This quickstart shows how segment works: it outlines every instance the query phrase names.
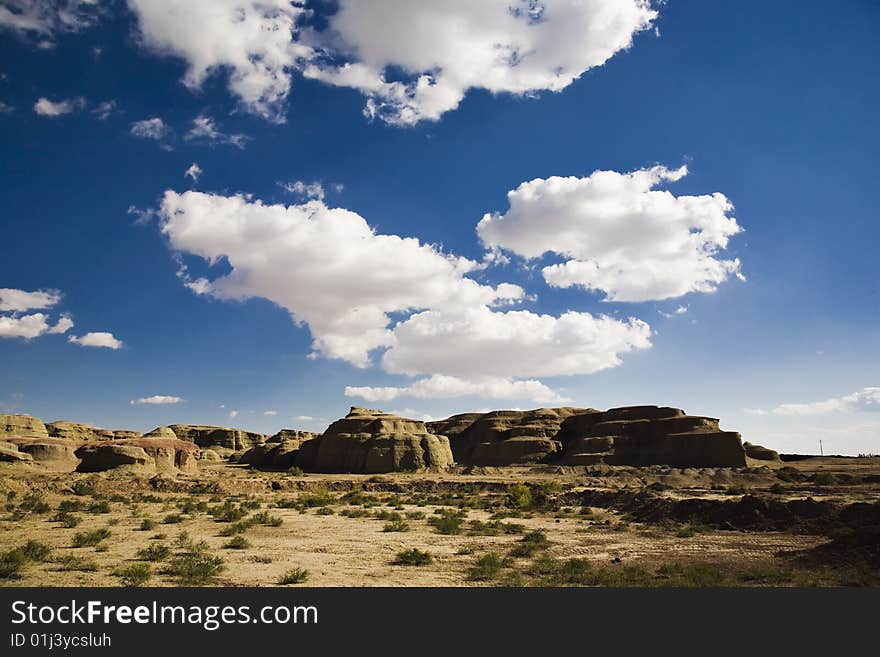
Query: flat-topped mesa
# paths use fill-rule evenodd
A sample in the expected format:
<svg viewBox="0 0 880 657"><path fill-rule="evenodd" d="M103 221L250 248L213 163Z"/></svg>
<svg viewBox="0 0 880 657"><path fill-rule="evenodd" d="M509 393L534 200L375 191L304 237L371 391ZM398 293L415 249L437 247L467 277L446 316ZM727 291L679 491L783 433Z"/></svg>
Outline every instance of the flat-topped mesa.
<svg viewBox="0 0 880 657"><path fill-rule="evenodd" d="M99 428L86 424L62 420L45 424L50 437L68 440L87 442L91 441L112 440L124 438L138 438L142 436L139 432L120 430L111 430Z"/></svg>
<svg viewBox="0 0 880 657"><path fill-rule="evenodd" d="M96 472L127 466L161 472L178 470L184 472L191 472L197 470L197 461L200 449L193 442L170 438L141 438L87 443L76 450L76 456L82 460L76 470L82 472Z"/></svg>
<svg viewBox="0 0 880 657"><path fill-rule="evenodd" d="M23 414L0 414L0 439L4 439L8 436L25 437L49 437L47 429L44 423L38 418Z"/></svg>
<svg viewBox="0 0 880 657"><path fill-rule="evenodd" d="M297 458L297 464L304 469L320 472L382 473L402 471L435 470L444 470L454 464L448 438L430 433L424 422L400 417L380 411L353 406L347 416L332 423L320 437L303 443Z"/></svg>
<svg viewBox="0 0 880 657"><path fill-rule="evenodd" d="M159 427L144 435L144 438L152 439L161 438L175 438L193 443L203 448L211 449L223 455L227 455L233 452L247 449L255 445L266 441L267 435L233 428L204 425L173 424L165 427Z"/></svg>
<svg viewBox="0 0 880 657"><path fill-rule="evenodd" d="M588 465L600 463L615 465L668 465L678 467L741 467L746 465L746 455L739 433L720 430L718 418L686 415L681 409L652 406L637 406L610 409L604 412L592 412L570 417L564 422L558 437L565 445L564 463L575 465Z"/></svg>
<svg viewBox="0 0 880 657"><path fill-rule="evenodd" d="M563 444L556 438L565 420L575 414L592 412L592 409L560 407L556 408L543 408L526 411L500 410L482 414L462 414L429 425L449 437L455 459L459 463L482 466L500 466L521 463L545 462L559 457L563 450Z"/></svg>
<svg viewBox="0 0 880 657"><path fill-rule="evenodd" d="M290 429L282 429L271 437L264 443L255 445L243 453L239 458L239 462L261 468L277 470L287 470L296 465L300 450L304 444L315 439L319 435L312 432Z"/></svg>

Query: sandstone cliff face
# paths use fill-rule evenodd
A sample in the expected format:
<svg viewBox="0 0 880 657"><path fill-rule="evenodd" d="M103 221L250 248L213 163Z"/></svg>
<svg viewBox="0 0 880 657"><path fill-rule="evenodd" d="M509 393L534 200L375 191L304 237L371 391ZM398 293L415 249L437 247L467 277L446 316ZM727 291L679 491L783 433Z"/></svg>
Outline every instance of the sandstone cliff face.
<svg viewBox="0 0 880 657"><path fill-rule="evenodd" d="M158 471L172 471L177 470L185 472L196 471L199 449L193 442L167 438L142 438L83 444L74 454L82 460L76 470L83 472L91 472L107 470L119 467L130 466Z"/></svg>
<svg viewBox="0 0 880 657"><path fill-rule="evenodd" d="M569 418L562 426L559 437L566 447L563 462L574 465L604 463L615 465L668 465L678 467L741 467L746 465L745 454L739 433L720 430L718 419L686 415L681 409L651 406L637 406L610 409L604 412L591 412Z"/></svg>
<svg viewBox="0 0 880 657"><path fill-rule="evenodd" d="M779 461L781 460L778 452L762 446L752 444L748 442L744 442L743 444L747 457L757 460L768 461Z"/></svg>
<svg viewBox="0 0 880 657"><path fill-rule="evenodd" d="M47 428L41 420L28 415L20 414L0 414L0 439L7 436L30 437L48 437Z"/></svg>
<svg viewBox="0 0 880 657"><path fill-rule="evenodd" d="M75 454L76 449L80 446L80 442L56 438L24 438L14 437L7 440L16 446L19 451L30 455L35 462L49 464L66 469L72 469L78 460Z"/></svg>
<svg viewBox="0 0 880 657"><path fill-rule="evenodd" d="M31 455L21 452L16 444L4 441L0 441L0 462L15 463L21 464L24 463L31 463L33 460Z"/></svg>
<svg viewBox="0 0 880 657"><path fill-rule="evenodd" d="M348 415L332 424L319 438L304 442L297 457L297 464L304 469L322 472L382 473L402 471L433 470L445 470L454 463L448 439L429 432L423 422L399 417L382 412L353 406Z"/></svg>
<svg viewBox="0 0 880 657"><path fill-rule="evenodd" d="M487 466L500 466L521 463L532 463L552 460L562 454L563 444L556 438L565 419L575 414L592 410L566 407L548 409L544 408L528 411L495 411L484 414L466 414L454 416L446 420L429 423L430 430L448 435L456 462L470 465Z"/></svg>
<svg viewBox="0 0 880 657"><path fill-rule="evenodd" d="M239 462L255 466L261 468L279 470L287 470L296 465L301 447L306 443L315 439L319 435L312 432L289 429L283 429L271 437L264 443L253 446L240 456Z"/></svg>
<svg viewBox="0 0 880 657"><path fill-rule="evenodd" d="M165 427L159 427L144 435L144 438L175 438L193 443L200 447L213 449L224 455L237 451L247 449L257 444L265 442L267 437L263 434L232 428L203 425L195 425L176 424Z"/></svg>
<svg viewBox="0 0 880 657"><path fill-rule="evenodd" d="M85 424L66 421L57 421L46 424L47 431L50 437L83 442L101 440L112 440L122 438L136 438L141 436L141 433L130 431L117 431L98 428Z"/></svg>
<svg viewBox="0 0 880 657"><path fill-rule="evenodd" d="M722 431L716 418L688 416L681 409L654 406L615 407L606 411L565 407L527 411L495 411L481 415L465 414L428 424L431 430L449 436L456 462L467 465L498 466L542 462L556 462L573 465L609 464L614 465L669 465L679 467L745 467L745 453L739 433Z"/></svg>

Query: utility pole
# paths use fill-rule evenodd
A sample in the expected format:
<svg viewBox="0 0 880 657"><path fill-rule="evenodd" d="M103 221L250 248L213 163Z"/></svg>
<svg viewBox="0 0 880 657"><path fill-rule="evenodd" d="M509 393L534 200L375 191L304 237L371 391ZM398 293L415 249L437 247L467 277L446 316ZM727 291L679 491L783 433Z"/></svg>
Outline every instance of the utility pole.
<svg viewBox="0 0 880 657"><path fill-rule="evenodd" d="M819 441L820 447L820 455L824 457L824 453L823 446L821 438Z"/></svg>

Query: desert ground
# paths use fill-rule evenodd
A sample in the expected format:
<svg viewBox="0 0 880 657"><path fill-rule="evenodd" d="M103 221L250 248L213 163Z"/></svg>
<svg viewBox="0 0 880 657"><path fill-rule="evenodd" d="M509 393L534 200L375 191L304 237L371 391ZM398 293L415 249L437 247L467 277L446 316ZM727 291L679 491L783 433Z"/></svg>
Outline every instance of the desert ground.
<svg viewBox="0 0 880 657"><path fill-rule="evenodd" d="M98 473L27 471L0 463L0 498L6 502L0 520L1 586L169 586L192 585L237 586L859 586L880 584L880 458L813 458L738 468L693 468L605 466L529 466L494 468L459 468L443 473L396 473L376 476L265 472L241 464L203 462L199 472L149 475L120 468Z"/></svg>

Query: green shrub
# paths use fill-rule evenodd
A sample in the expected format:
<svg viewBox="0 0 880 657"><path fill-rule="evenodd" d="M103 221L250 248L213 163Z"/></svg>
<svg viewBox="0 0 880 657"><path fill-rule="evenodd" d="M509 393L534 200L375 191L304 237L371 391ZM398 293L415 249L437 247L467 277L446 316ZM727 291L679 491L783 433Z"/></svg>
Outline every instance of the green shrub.
<svg viewBox="0 0 880 657"><path fill-rule="evenodd" d="M505 504L510 508L521 509L527 509L531 507L533 503L533 499L531 491L525 484L520 483L516 483L508 486Z"/></svg>
<svg viewBox="0 0 880 657"><path fill-rule="evenodd" d="M438 509L433 516L429 518L427 522L436 529L438 533L450 535L456 535L462 533L462 527L466 514L465 512L445 509Z"/></svg>
<svg viewBox="0 0 880 657"><path fill-rule="evenodd" d="M143 531L150 531L154 529L158 524L153 520L147 518L142 520L138 530Z"/></svg>
<svg viewBox="0 0 880 657"><path fill-rule="evenodd" d="M383 532L404 532L409 531L410 527L406 521L402 519L387 522L383 528Z"/></svg>
<svg viewBox="0 0 880 657"><path fill-rule="evenodd" d="M407 519L414 520L421 520L425 518L425 513L421 511L410 511L405 514Z"/></svg>
<svg viewBox="0 0 880 657"><path fill-rule="evenodd" d="M195 548L173 558L169 564L166 572L176 578L179 584L186 585L200 585L212 582L225 568L223 558L207 554L196 546Z"/></svg>
<svg viewBox="0 0 880 657"><path fill-rule="evenodd" d="M337 503L338 500L331 494L325 490L318 489L310 493L305 494L301 494L297 500L298 506L307 508L322 507L331 505Z"/></svg>
<svg viewBox="0 0 880 657"><path fill-rule="evenodd" d="M137 559L143 561L148 561L152 562L164 560L171 554L171 549L168 545L161 543L157 543L138 550L136 554Z"/></svg>
<svg viewBox="0 0 880 657"><path fill-rule="evenodd" d="M41 542L33 540L30 540L19 549L29 561L46 561L51 553L52 549L51 547Z"/></svg>
<svg viewBox="0 0 880 657"><path fill-rule="evenodd" d="M98 564L93 560L84 559L73 555L65 555L55 561L58 565L58 570L63 571L69 571L96 572L99 568Z"/></svg>
<svg viewBox="0 0 880 657"><path fill-rule="evenodd" d="M422 566L430 564L433 562L433 556L429 553L416 548L412 548L398 553L393 563L397 565Z"/></svg>
<svg viewBox="0 0 880 657"><path fill-rule="evenodd" d="M515 557L531 557L537 552L548 548L550 543L544 531L538 530L534 530L525 534L518 544L511 550L510 556Z"/></svg>
<svg viewBox="0 0 880 657"><path fill-rule="evenodd" d="M121 579L123 584L130 587L138 587L147 583L152 578L152 568L150 563L135 563L120 567L114 570L113 574Z"/></svg>
<svg viewBox="0 0 880 657"><path fill-rule="evenodd" d="M184 519L181 515L176 513L166 515L163 519L163 524L177 524L182 523Z"/></svg>
<svg viewBox="0 0 880 657"><path fill-rule="evenodd" d="M72 528L78 526L81 522L81 518L71 513L64 511L60 511L51 518L51 521L60 523L63 528Z"/></svg>
<svg viewBox="0 0 880 657"><path fill-rule="evenodd" d="M252 515L251 519L253 523L268 526L277 527L283 525L283 519L279 516L272 515L265 511Z"/></svg>
<svg viewBox="0 0 880 657"><path fill-rule="evenodd" d="M240 535L236 535L230 540L226 542L223 546L224 549L247 549L251 547L251 543L244 537Z"/></svg>
<svg viewBox="0 0 880 657"><path fill-rule="evenodd" d="M109 503L105 501L101 501L94 503L88 507L87 511L92 514L106 514L111 512L111 508Z"/></svg>
<svg viewBox="0 0 880 657"><path fill-rule="evenodd" d="M95 494L95 490L92 485L84 481L78 481L72 486L72 490L75 495L82 496L91 496Z"/></svg>
<svg viewBox="0 0 880 657"><path fill-rule="evenodd" d="M486 581L496 579L501 573L504 568L511 565L511 560L502 557L493 551L484 555L477 560L473 567L468 570L468 579L474 581Z"/></svg>
<svg viewBox="0 0 880 657"><path fill-rule="evenodd" d="M305 473L302 468L296 466L292 466L287 470L287 474L293 476L297 476L299 477L304 476Z"/></svg>
<svg viewBox="0 0 880 657"><path fill-rule="evenodd" d="M18 511L36 514L44 514L49 512L51 508L40 495L35 494L31 494L22 499L22 501L18 506Z"/></svg>
<svg viewBox="0 0 880 657"><path fill-rule="evenodd" d="M111 535L111 532L105 528L101 528L90 532L79 532L74 535L73 540L73 547L79 547L96 546Z"/></svg>
<svg viewBox="0 0 880 657"><path fill-rule="evenodd" d="M20 549L14 549L0 554L0 579L8 579L17 577L27 562L29 560Z"/></svg>
<svg viewBox="0 0 880 657"><path fill-rule="evenodd" d="M86 506L79 500L73 499L75 500L62 500L58 508L58 512L71 512L82 511Z"/></svg>
<svg viewBox="0 0 880 657"><path fill-rule="evenodd" d="M322 507L319 507L316 512L316 515L333 515L335 512L333 508L326 506Z"/></svg>
<svg viewBox="0 0 880 657"><path fill-rule="evenodd" d="M288 571L278 579L278 584L280 585L299 584L305 582L309 577L309 570L298 567Z"/></svg>

